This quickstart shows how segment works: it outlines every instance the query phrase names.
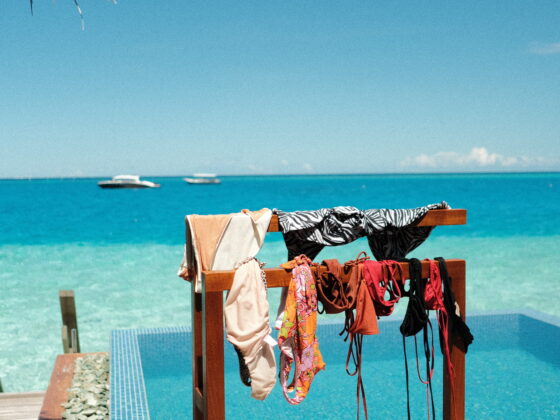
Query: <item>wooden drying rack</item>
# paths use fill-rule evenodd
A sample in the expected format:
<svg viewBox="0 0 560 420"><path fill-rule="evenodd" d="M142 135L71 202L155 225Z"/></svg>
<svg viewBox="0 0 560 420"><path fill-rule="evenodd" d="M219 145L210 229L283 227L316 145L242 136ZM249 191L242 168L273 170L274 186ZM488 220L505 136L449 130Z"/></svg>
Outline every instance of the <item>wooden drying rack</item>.
<svg viewBox="0 0 560 420"><path fill-rule="evenodd" d="M202 293L195 293L194 281L191 288L192 332L192 380L193 420L225 420L224 357L223 292L231 288L235 270L226 271L202 271ZM451 347L451 358L455 373L454 378L449 378L444 364L443 399L443 419L448 420L463 420L465 411L465 355L458 347ZM461 310L461 315L464 319L466 315L466 267L465 260L451 259L446 261L452 287ZM431 210L414 225L419 226L461 225L466 223L466 209L442 209L440 210ZM286 270L279 268L265 269L268 288L289 286L291 276ZM267 232L279 232L278 217L273 215ZM428 277L429 264L422 261L422 275ZM408 277L408 263L401 263L405 276ZM456 394L452 400L450 389L452 380Z"/></svg>

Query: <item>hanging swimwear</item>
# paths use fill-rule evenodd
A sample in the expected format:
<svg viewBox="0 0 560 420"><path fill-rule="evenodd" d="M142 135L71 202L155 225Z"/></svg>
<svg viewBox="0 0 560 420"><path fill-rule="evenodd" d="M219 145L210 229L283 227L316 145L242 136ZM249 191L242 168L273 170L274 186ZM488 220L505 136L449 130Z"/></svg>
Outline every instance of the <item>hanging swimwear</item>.
<svg viewBox="0 0 560 420"><path fill-rule="evenodd" d="M406 380L407 410L408 419L410 420L410 406L409 383L408 364L405 337L414 336L416 357L417 370L420 381L426 385L427 398L431 401L431 410L435 417L435 408L432 390L432 378L434 370L434 355L433 332L428 310L426 310L424 296L426 284L426 280L422 276L422 268L419 259L408 259L409 269L410 287L408 291L403 291L403 296L408 296L409 300L404 318L400 327L400 331L402 335ZM422 330L423 332L423 341L424 355L426 360L425 371L426 379L422 379L419 366L416 334ZM430 347L429 332L431 332L431 349ZM428 406L428 419L430 416L430 409Z"/></svg>
<svg viewBox="0 0 560 420"><path fill-rule="evenodd" d="M398 262L390 260L376 261L369 260L364 262L364 278L366 283L378 316L388 316L393 312L395 304L400 300L401 294L398 282L404 280L401 266ZM385 299L387 292L389 298Z"/></svg>
<svg viewBox="0 0 560 420"><path fill-rule="evenodd" d="M328 314L334 314L339 313L354 307L357 291L358 284L354 282L350 282L344 283L342 280L343 268L339 261L334 259L323 260L322 264L315 264L315 282L317 289L318 299L321 304L324 312Z"/></svg>
<svg viewBox="0 0 560 420"><path fill-rule="evenodd" d="M380 209L360 210L354 207L340 207L328 208L312 211L305 211L285 212L275 209L288 251L288 259L292 259L295 255L304 254L313 260L324 246L336 246L349 243L361 237L367 236L369 245L376 259L400 259L421 244L431 233L434 227L417 227L412 225L426 214L429 210L450 208L446 202L410 209Z"/></svg>
<svg viewBox="0 0 560 420"><path fill-rule="evenodd" d="M270 335L267 294L263 282L263 273L254 257L262 247L272 214L270 210L265 208L255 212L245 210L239 213L207 216L193 215L186 216L187 239L183 261L178 274L185 279L194 283L195 292L200 293L202 289L202 270L236 270L232 287L227 296L224 311L227 339L233 344L239 358L241 379L244 384L251 387L253 397L257 399L265 399L276 382L276 365L273 349L275 341Z"/></svg>
<svg viewBox="0 0 560 420"><path fill-rule="evenodd" d="M417 227L413 225L430 210L451 208L446 202L439 203L411 209L380 209L360 210L354 207L343 206L309 211L284 212L275 208L273 212L278 215L279 226L284 238L288 253L288 260L292 259L297 255L304 254L313 260L325 246L335 246L347 244L361 237L367 236L369 246L374 256L378 260L390 259L397 260L401 259L427 239L434 227ZM276 326L282 318L286 293L284 288L282 294L277 316Z"/></svg>
<svg viewBox="0 0 560 420"><path fill-rule="evenodd" d="M364 408L364 413L366 420L368 419L368 413L366 396L362 376L362 357L363 335L374 335L379 333L375 308L365 282L364 277L364 264L369 259L365 252L361 252L356 259L345 263L344 267L345 271L350 269L350 278L349 283L352 284L352 289L357 291L356 298L353 299L355 310L355 317L352 308L346 309L346 315L345 330L348 334L345 340L350 337L349 346L346 362L346 371L351 376L357 376L357 386L356 390L357 400L357 407L356 418L359 420L360 416L360 397ZM354 371L350 370L349 366L351 358L354 365ZM352 300L348 299L351 305ZM363 253L364 257L360 257Z"/></svg>
<svg viewBox="0 0 560 420"><path fill-rule="evenodd" d="M249 257L254 257L262 247L272 214L271 210L264 208L258 211L253 212L246 210L236 213L221 215L189 215L185 217L186 231L186 242L183 260L177 274L186 280L194 282L195 293L201 293L202 289L201 281L203 270L231 270L237 262Z"/></svg>
<svg viewBox="0 0 560 420"><path fill-rule="evenodd" d="M469 345L473 342L474 338L469 328L463 320L461 316L460 310L451 287L451 280L448 274L447 266L445 260L440 257L434 258L437 262L438 260L441 277L443 284L443 292L444 302L449 318L449 330L452 334L449 338L449 345L458 347L462 352L467 353ZM440 346L443 346L443 340L440 333Z"/></svg>
<svg viewBox="0 0 560 420"><path fill-rule="evenodd" d="M252 390L251 396L256 399L261 400L265 399L274 387L276 380L276 366L273 347L277 342L270 336L271 330L269 323L269 307L267 299L266 277L262 268L264 264L252 257L236 264L233 282L230 290L228 291L224 307L224 316L226 327L226 335L228 340L242 357L240 365L241 370L247 369L246 373L241 374L243 383L250 385Z"/></svg>
<svg viewBox="0 0 560 420"><path fill-rule="evenodd" d="M440 339L440 348L445 360L449 378L453 378L454 374L450 354L450 350L448 336L449 333L448 322L449 317L444 303L443 288L438 262L431 260L425 259L429 264L429 276L425 284L424 298L425 302L425 308L428 310L435 310L437 313L437 317ZM451 381L451 394L454 395L453 381Z"/></svg>
<svg viewBox="0 0 560 420"><path fill-rule="evenodd" d="M323 306L323 310L327 313L334 313L345 312L345 323L340 335L346 334L345 341L349 340L349 348L346 360L346 371L351 376L357 375L357 415L359 419L360 407L360 399L362 399L366 420L368 416L366 397L361 373L362 359L362 349L363 335L371 335L378 334L377 318L374 305L367 289L363 274L363 263L369 259L365 253L359 253L358 259L346 262L342 267L337 260L325 260L321 265L315 264L315 283L317 287L318 298ZM349 368L350 360L354 365L353 371ZM347 277L348 281L344 282L342 277Z"/></svg>
<svg viewBox="0 0 560 420"><path fill-rule="evenodd" d="M288 290L285 313L278 337L278 344L281 352L280 357L280 381L286 400L291 404L299 404L305 399L315 375L325 367L316 335L317 317L317 296L314 279L310 267L311 261L304 254L281 266L292 270L292 276ZM288 385L288 379L294 362L295 370L292 382ZM295 396L289 395L295 391Z"/></svg>

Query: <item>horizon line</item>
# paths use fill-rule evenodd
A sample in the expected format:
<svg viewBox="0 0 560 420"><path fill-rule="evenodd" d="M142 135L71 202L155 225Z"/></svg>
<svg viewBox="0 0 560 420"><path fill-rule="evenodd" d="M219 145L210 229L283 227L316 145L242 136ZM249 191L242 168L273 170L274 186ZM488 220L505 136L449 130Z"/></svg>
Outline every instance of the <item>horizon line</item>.
<svg viewBox="0 0 560 420"><path fill-rule="evenodd" d="M534 170L532 171L473 171L451 172L365 172L317 173L270 174L266 173L262 174L219 174L218 177L287 177L306 176L310 177L319 176L368 176L372 175L379 176L403 176L426 175L498 175L503 174L507 175L520 174L559 174L560 170ZM89 179L112 178L112 175L85 175L83 176L40 176L36 177L30 176L6 177L0 177L0 180L22 180L20 181L57 179L61 180L66 179ZM177 175L158 175L150 174L140 176L143 178L149 177L160 178L179 178L189 176L189 174Z"/></svg>

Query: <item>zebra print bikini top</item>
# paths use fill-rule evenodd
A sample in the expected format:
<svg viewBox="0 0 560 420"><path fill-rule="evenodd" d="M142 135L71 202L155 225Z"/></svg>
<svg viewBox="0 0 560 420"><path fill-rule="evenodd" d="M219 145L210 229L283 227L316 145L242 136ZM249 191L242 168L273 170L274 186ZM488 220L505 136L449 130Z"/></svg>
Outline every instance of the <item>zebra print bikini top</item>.
<svg viewBox="0 0 560 420"><path fill-rule="evenodd" d="M285 212L275 209L288 251L288 259L290 260L301 254L307 255L310 259L314 259L324 246L335 246L349 243L361 237L367 236L369 246L376 259L401 259L427 239L434 227L417 227L412 225L430 210L450 208L446 201L439 203L411 209L380 209L360 210L354 207L340 207L328 208L312 211L305 211Z"/></svg>

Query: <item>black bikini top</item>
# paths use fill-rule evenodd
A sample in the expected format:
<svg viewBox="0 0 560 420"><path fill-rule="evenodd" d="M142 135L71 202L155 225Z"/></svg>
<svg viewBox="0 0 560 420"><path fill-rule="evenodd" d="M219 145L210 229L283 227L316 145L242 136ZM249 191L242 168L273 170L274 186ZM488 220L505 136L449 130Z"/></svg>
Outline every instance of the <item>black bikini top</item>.
<svg viewBox="0 0 560 420"><path fill-rule="evenodd" d="M403 321L400 327L401 334L404 336L413 336L423 329L429 320L427 311L425 310L424 295L427 280L422 278L422 273L421 262L417 259L413 258L408 260L409 264L409 269L410 287L408 291L403 291L403 295L409 297L409 301Z"/></svg>

